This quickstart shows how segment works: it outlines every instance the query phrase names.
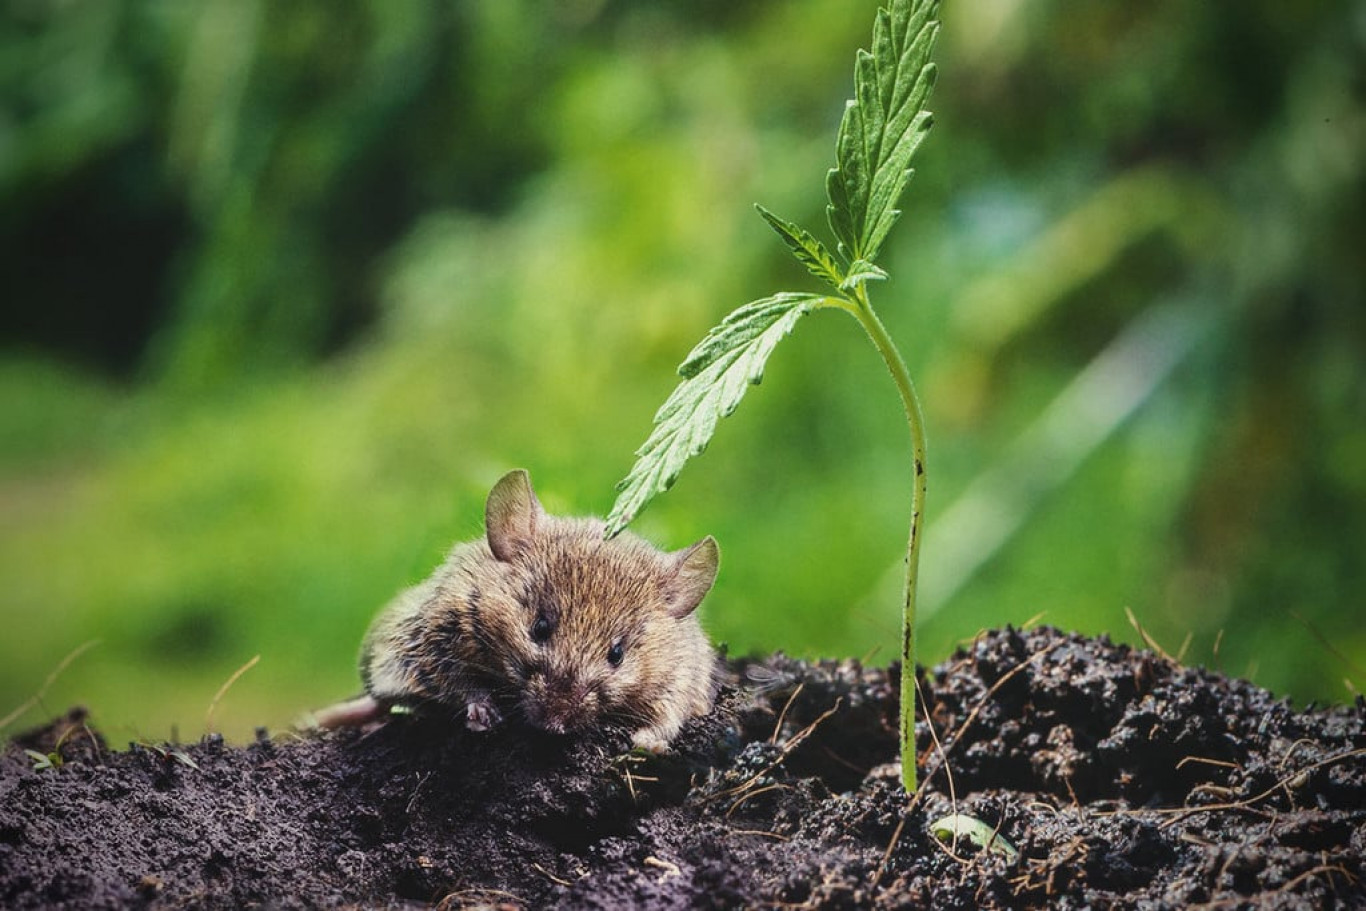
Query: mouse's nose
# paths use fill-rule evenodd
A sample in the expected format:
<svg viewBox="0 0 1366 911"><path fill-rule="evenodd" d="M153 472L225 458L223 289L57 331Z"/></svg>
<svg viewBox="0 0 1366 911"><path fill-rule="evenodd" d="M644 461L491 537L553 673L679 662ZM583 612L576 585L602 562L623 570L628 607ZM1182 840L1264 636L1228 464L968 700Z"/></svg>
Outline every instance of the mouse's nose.
<svg viewBox="0 0 1366 911"><path fill-rule="evenodd" d="M592 715L593 700L589 686L566 675L545 673L532 689L528 715L533 724L551 733L561 734L580 726Z"/></svg>

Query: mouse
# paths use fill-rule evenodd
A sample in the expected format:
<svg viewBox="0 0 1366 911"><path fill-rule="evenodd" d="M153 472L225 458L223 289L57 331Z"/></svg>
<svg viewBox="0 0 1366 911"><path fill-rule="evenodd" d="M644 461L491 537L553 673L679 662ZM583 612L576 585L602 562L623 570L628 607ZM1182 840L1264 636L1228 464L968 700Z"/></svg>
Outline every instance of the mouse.
<svg viewBox="0 0 1366 911"><path fill-rule="evenodd" d="M550 734L574 734L616 725L630 730L633 747L663 753L687 720L710 712L722 680L721 664L698 620L697 609L714 584L719 568L719 546L710 535L679 551L663 551L628 530L608 539L600 519L552 516L544 510L524 469L506 473L489 492L485 507L485 533L482 539L456 544L428 579L400 593L374 619L363 639L359 663L364 695L314 714L322 729L383 721L396 707L419 711L437 706L458 715L470 731L487 731L512 716Z"/></svg>

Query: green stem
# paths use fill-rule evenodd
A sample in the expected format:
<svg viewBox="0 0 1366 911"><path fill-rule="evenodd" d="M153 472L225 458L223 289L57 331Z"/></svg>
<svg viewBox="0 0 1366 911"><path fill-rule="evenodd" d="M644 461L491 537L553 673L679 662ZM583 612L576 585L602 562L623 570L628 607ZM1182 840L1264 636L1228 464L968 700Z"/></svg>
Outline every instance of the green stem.
<svg viewBox="0 0 1366 911"><path fill-rule="evenodd" d="M915 615L920 529L926 490L925 469L925 437L921 408L905 363L887 331L870 304L865 285L859 285L850 306L843 307L858 319L885 362L900 395L910 429L914 473L902 616L900 748L903 786L911 794L917 787L915 735L916 680Z"/></svg>

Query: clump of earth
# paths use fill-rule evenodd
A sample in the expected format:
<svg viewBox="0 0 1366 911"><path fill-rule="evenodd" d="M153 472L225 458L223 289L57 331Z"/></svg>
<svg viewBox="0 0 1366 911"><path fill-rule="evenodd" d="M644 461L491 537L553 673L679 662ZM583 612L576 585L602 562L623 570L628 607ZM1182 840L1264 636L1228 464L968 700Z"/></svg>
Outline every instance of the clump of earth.
<svg viewBox="0 0 1366 911"><path fill-rule="evenodd" d="M215 739L112 751L80 709L13 740L0 756L0 908L252 907L627 908L1366 908L1366 703L1302 712L1253 685L1109 641L1041 629L988 631L920 679L925 715L918 727L921 787L913 797L902 791L897 763L898 671L849 661L809 663L778 656L729 662L733 678L712 715L691 722L666 756L633 755L625 732L561 739L510 724L480 735L440 717L396 716L376 730L268 737L237 747Z"/></svg>

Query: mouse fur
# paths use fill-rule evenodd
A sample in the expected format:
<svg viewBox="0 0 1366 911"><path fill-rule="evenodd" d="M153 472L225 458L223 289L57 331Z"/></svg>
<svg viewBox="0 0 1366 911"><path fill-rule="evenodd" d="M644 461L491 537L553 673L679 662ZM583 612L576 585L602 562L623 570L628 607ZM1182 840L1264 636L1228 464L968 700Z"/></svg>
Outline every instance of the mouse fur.
<svg viewBox="0 0 1366 911"><path fill-rule="evenodd" d="M497 481L486 502L486 535L480 540L457 544L430 578L403 592L379 613L364 638L359 665L366 695L317 714L322 727L362 723L382 717L393 706L444 706L462 715L471 731L492 728L510 713L550 733L574 733L616 723L631 729L633 745L656 752L665 750L686 720L710 711L719 685L719 662L698 621L696 609L714 583L719 565L719 547L710 535L682 550L666 553L627 531L607 541L602 520L551 516L541 507L526 471L516 469Z"/></svg>

